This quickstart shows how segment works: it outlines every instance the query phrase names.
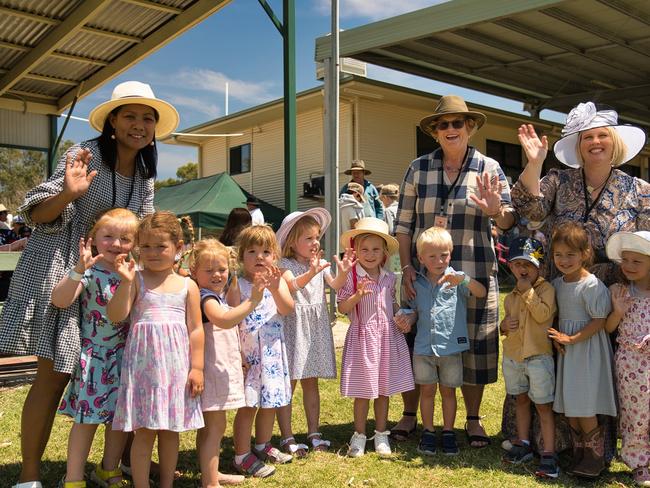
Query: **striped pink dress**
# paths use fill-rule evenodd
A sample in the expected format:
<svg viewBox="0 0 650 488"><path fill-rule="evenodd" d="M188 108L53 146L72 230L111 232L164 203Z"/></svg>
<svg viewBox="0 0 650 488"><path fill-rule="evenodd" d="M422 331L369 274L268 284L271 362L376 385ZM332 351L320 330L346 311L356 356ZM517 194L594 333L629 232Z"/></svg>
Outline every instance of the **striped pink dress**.
<svg viewBox="0 0 650 488"><path fill-rule="evenodd" d="M378 279L370 284L371 293L365 295L353 310L348 314L351 322L345 340L341 372L341 394L348 397L372 399L412 390L414 384L408 348L403 334L397 329L393 319L394 314L393 307L396 279L394 274L383 269ZM353 274L350 273L345 284L338 292L337 301L345 300L354 294ZM357 263L356 268L358 281L367 278L367 272Z"/></svg>

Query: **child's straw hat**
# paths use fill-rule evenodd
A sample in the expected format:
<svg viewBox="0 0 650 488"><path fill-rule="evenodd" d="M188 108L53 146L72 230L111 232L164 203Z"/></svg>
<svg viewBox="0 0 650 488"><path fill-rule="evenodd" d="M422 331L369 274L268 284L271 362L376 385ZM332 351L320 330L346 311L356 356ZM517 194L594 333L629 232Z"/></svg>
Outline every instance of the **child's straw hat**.
<svg viewBox="0 0 650 488"><path fill-rule="evenodd" d="M380 219L372 217L367 217L358 220L354 229L349 230L342 234L340 238L340 243L343 248L352 247L352 242L354 238L362 234L373 234L382 238L386 243L389 255L396 253L399 249L399 243L394 237L390 235L387 223Z"/></svg>

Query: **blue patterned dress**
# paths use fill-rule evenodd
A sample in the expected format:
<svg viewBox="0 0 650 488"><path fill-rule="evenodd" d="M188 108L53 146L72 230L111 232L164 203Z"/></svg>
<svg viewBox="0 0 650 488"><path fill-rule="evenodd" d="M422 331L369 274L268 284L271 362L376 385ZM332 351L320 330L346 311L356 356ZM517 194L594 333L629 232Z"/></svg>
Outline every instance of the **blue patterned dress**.
<svg viewBox="0 0 650 488"><path fill-rule="evenodd" d="M252 313L248 315L240 325L240 338L243 356L250 366L244 379L245 399L247 407L274 408L288 405L291 401L291 388L285 341L283 329L283 318L279 315L271 292L265 289L262 301L257 306ZM242 277L239 281L242 301L251 296L251 283Z"/></svg>
<svg viewBox="0 0 650 488"><path fill-rule="evenodd" d="M122 357L124 347L129 328L129 322L111 323L106 316L106 306L120 282L120 275L96 265L86 270L81 281L84 288L80 296L81 312L81 353L79 361L68 388L60 404L59 412L71 416L76 423L98 424L112 422L114 414L120 380Z"/></svg>

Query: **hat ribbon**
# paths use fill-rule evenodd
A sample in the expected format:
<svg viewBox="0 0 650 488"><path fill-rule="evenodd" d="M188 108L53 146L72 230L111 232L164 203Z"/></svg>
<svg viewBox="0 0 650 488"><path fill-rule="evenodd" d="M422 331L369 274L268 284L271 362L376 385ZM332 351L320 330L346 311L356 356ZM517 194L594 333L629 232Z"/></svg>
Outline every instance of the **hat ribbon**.
<svg viewBox="0 0 650 488"><path fill-rule="evenodd" d="M568 115L565 125L561 132L562 136L566 136L578 132L592 128L617 125L618 121L618 115L616 111L612 110L604 110L598 111L593 102L579 103Z"/></svg>

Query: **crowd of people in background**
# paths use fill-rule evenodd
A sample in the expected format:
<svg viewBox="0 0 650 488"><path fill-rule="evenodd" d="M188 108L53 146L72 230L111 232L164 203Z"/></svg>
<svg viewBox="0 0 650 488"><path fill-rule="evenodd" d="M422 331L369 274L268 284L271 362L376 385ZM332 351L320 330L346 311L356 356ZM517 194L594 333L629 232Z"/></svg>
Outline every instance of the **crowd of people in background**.
<svg viewBox="0 0 650 488"><path fill-rule="evenodd" d="M173 213L153 209L153 185L157 164L156 139L175 131L179 114L144 83L126 81L90 114L90 124L102 134L67 150L52 177L28 193L14 220L17 236L27 224L35 229L17 265L0 319L0 348L4 353L38 355L38 373L22 408L22 470L15 488L42 488L40 465L56 412L72 417L66 468L60 488L85 488L85 464L98 424L106 425L102 459L90 475L93 482L106 487L147 487L154 472L163 488L174 485L180 432L197 430L197 454L204 488L271 476L279 465L336 447L320 432L321 403L318 380L337 378L336 356L325 294L327 286L335 291L337 310L349 318L340 371L340 395L351 398L352 429L346 455L355 459L364 456L370 439L378 457L391 458L394 443L408 440L417 430L419 410L423 428L416 445L420 456L457 455L461 448L454 430L457 410L456 389L460 388L467 413L464 426L468 449L483 449L493 442L481 423L482 394L502 370L506 387L503 413L504 463L519 465L540 457L533 473L540 478L557 479L561 468L575 477L598 478L615 455L618 434L622 437L621 455L639 486L650 486L650 372L650 184L618 170L646 145L643 130L618 123L616 111L588 102L573 108L553 153L568 168L541 174L549 143L529 125L520 126L518 136L529 163L512 189L498 161L484 155L469 143L487 119L455 95L443 96L419 127L437 141L440 148L409 163L403 181L374 186L364 160L352 160L340 197L340 254L326 261L319 243L332 218L324 207L289 213L276 231L265 224L258 199L252 196L231 212L220 239L193 240ZM495 236L523 223L530 234L516 237L502 256L515 281L499 318L498 259ZM232 475L219 470L220 447L229 410L234 410ZM303 444L294 430L292 399L300 385L307 428ZM389 403L398 393L404 405L402 418L389 430ZM441 392L443 428L434 426L434 397ZM570 449L568 465L560 465L558 452ZM374 408L374 432L367 432L371 401ZM280 429L280 443L271 444L276 418ZM156 439L160 463L150 461ZM0 205L0 227L8 210ZM189 265L183 273L178 268L186 257Z"/></svg>

